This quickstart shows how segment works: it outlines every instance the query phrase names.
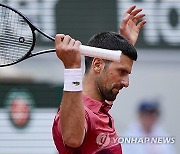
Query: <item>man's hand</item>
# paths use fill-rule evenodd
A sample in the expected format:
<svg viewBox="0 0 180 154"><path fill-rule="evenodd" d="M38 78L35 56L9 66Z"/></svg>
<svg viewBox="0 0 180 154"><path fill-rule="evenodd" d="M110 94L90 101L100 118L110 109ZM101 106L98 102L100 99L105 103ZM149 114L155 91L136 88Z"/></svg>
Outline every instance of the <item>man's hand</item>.
<svg viewBox="0 0 180 154"><path fill-rule="evenodd" d="M63 63L66 69L73 68L80 68L81 66L81 56L79 51L79 47L81 44L81 42L80 41L76 41L73 39L68 35L61 34L57 34L55 38L56 53L58 57Z"/></svg>
<svg viewBox="0 0 180 154"><path fill-rule="evenodd" d="M146 20L142 20L142 18L146 15L142 13L139 13L143 10L141 9L137 9L136 6L131 6L125 13L121 24L120 27L120 33L128 40L129 40L134 46L137 41L139 34L139 33L142 28L146 23ZM143 21L140 21L141 20Z"/></svg>

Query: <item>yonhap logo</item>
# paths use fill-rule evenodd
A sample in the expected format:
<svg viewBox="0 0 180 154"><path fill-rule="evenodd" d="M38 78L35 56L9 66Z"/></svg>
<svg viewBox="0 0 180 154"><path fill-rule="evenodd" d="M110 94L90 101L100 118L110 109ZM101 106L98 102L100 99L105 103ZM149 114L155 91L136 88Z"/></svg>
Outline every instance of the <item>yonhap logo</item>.
<svg viewBox="0 0 180 154"><path fill-rule="evenodd" d="M101 148L107 147L110 143L110 138L108 133L101 133L97 136L96 141L97 145Z"/></svg>

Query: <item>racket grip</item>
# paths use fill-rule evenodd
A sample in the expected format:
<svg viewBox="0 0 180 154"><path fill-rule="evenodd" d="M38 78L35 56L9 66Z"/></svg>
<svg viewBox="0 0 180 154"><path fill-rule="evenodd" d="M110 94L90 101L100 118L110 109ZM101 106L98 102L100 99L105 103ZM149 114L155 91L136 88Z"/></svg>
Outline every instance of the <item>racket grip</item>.
<svg viewBox="0 0 180 154"><path fill-rule="evenodd" d="M80 53L85 56L94 57L100 58L112 61L119 61L120 59L120 57L122 53L122 51L118 50L114 51L116 50L111 50L105 49L94 47L82 45L80 45Z"/></svg>

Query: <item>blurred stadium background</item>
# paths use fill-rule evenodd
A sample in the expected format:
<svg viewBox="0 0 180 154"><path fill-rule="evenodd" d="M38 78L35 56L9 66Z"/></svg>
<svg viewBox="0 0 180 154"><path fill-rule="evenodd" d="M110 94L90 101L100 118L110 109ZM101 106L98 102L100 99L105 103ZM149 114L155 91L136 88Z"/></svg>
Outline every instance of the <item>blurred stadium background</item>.
<svg viewBox="0 0 180 154"><path fill-rule="evenodd" d="M143 7L147 22L148 22L141 32L138 42L136 46L140 55L134 66L130 81L130 87L122 91L115 102L111 113L114 118L117 131L119 136L125 131L130 122L136 118L136 112L137 104L143 99L157 99L161 104L161 109L162 113L161 120L162 125L168 132L171 136L175 136L176 140L174 144L177 152L180 153L180 124L178 119L180 116L180 96L179 92L180 82L180 2L177 0L75 0L4 0L0 0L1 3L9 5L19 10L29 17L35 25L47 33L54 37L56 33L63 33L68 34L86 44L89 38L96 33L106 31L118 31L119 24L122 18L123 13L130 5L135 4L139 7ZM3 68L0 68L0 154L56 154L57 152L54 146L51 133L51 128L54 116L57 110L62 95L63 75L63 66L54 53L50 53L32 58L15 65ZM36 50L47 48L53 48L54 44L38 35L40 41L37 44Z"/></svg>

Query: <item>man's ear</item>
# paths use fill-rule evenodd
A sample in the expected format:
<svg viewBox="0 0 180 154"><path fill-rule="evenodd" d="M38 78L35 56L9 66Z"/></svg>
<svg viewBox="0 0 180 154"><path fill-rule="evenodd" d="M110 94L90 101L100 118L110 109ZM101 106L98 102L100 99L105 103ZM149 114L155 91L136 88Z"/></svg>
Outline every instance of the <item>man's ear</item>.
<svg viewBox="0 0 180 154"><path fill-rule="evenodd" d="M99 73L104 69L105 63L101 58L95 58L92 60L92 64L93 70L97 73Z"/></svg>

